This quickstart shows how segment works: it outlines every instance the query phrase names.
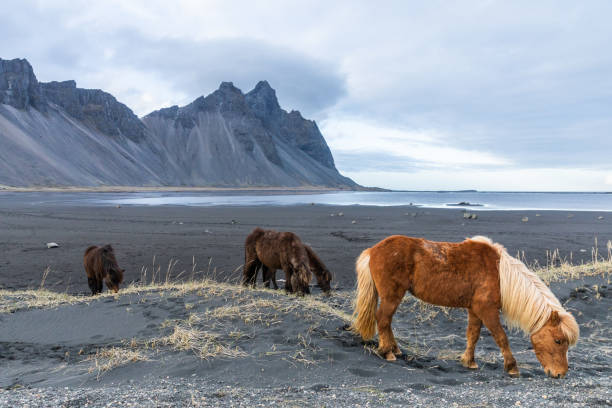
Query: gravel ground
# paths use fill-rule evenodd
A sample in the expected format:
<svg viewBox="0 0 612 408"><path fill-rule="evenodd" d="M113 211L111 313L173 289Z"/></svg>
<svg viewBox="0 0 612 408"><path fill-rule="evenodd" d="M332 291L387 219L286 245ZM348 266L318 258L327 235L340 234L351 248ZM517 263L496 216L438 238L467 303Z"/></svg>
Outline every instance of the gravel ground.
<svg viewBox="0 0 612 408"><path fill-rule="evenodd" d="M457 407L506 406L541 407L593 407L612 406L612 395L608 379L554 381L550 379L533 379L527 388L517 388L511 379L494 382L480 382L468 383L457 386L430 386L423 388L408 384L403 387L382 389L372 385L354 385L344 384L338 387L316 386L306 388L302 386L275 388L247 389L230 385L205 381L170 378L147 384L124 384L119 387L112 384L93 388L34 388L0 391L0 405L8 407L137 407L144 406L167 407L186 406L247 407L276 405L281 406L311 406L324 407L365 406L402 406L425 407L438 406Z"/></svg>

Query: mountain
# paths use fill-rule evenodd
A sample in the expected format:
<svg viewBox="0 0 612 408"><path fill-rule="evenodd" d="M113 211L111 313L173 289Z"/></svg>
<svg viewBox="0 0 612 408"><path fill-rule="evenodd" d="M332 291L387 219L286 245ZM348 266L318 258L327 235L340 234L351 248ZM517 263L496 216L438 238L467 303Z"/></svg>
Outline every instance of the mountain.
<svg viewBox="0 0 612 408"><path fill-rule="evenodd" d="M0 60L0 184L16 186L90 186L113 185L148 186L217 186L238 187L261 186L320 186L338 188L359 188L357 184L340 174L335 167L332 155L315 122L305 119L296 111L287 112L280 107L275 92L266 81L260 81L253 90L244 94L230 82L224 82L211 95L200 97L184 107L173 106L155 111L140 119L126 106L104 91L77 88L75 81L39 83L31 66L26 59Z"/></svg>

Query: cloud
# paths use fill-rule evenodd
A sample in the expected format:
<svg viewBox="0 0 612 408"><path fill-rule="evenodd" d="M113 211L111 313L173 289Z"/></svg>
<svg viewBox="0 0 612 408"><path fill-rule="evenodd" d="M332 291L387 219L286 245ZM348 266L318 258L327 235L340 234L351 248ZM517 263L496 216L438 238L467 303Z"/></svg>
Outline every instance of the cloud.
<svg viewBox="0 0 612 408"><path fill-rule="evenodd" d="M389 186L392 178L379 173L381 169L396 175L406 189L424 180L439 186L452 180L458 185L470 185L474 175L487 178L483 171L523 174L516 182L510 177L499 177L499 189L543 187L545 181L560 186L551 169L568 170L567 187L576 186L579 173L597 179L591 186L603 185L612 168L609 153L612 149L612 75L612 54L607 51L612 31L609 21L612 5L605 1L576 2L568 0L539 2L488 0L459 3L436 0L421 2L389 1L383 7L376 3L314 0L299 5L279 0L266 3L182 0L179 4L161 1L42 1L7 0L0 18L1 58L28 57L41 81L75 79L79 86L106 89L141 115L164 106L189 103L198 96L215 90L220 82L228 79L247 92L259 79L267 79L275 89L283 108L301 110L305 116L319 121L341 171L368 171L380 179L366 184ZM429 172L417 181L412 176L420 170Z"/></svg>
<svg viewBox="0 0 612 408"><path fill-rule="evenodd" d="M109 63L113 67L156 75L159 80L170 85L174 91L186 96L188 102L203 94L207 94L215 90L222 81L230 81L247 93L260 80L267 80L277 91L277 95L282 106L289 110L293 109L300 110L308 116L334 105L346 92L343 78L332 65L306 56L292 50L245 38L219 39L200 41L189 41L166 38L160 39L148 39L134 31L122 31L115 34L114 47L108 54Z"/></svg>
<svg viewBox="0 0 612 408"><path fill-rule="evenodd" d="M169 104L185 105L199 96L208 94L215 90L222 81L230 81L247 93L259 80L267 80L276 90L281 106L289 110L299 110L307 116L315 115L333 105L346 94L345 78L332 62L299 52L299 48L280 45L265 40L252 38L247 33L203 38L184 36L161 35L147 21L164 15L163 8L153 5L159 11L152 16L142 8L119 2L115 10L109 5L83 3L84 9L76 13L74 5L62 2L50 6L45 3L23 2L15 5L14 12L0 16L0 37L11 39L0 58L25 57L31 62L39 79L43 81L75 79L80 87L100 88L111 93L141 116ZM29 26L37 26L36 30L22 30Z"/></svg>
<svg viewBox="0 0 612 408"><path fill-rule="evenodd" d="M427 190L460 190L475 189L481 191L610 191L610 185L606 181L606 171L577 168L533 168L496 170L484 170L467 168L460 171L448 171L448 169L420 169L414 172L375 170L369 169L365 171L346 171L345 174L360 184L368 186L379 185L380 180L384 180L387 187L392 189Z"/></svg>
<svg viewBox="0 0 612 408"><path fill-rule="evenodd" d="M333 118L322 123L322 131L327 137L328 144L336 154L336 164L341 169L349 169L354 168L351 162L362 156L366 161L361 161L359 165L361 170L370 170L375 171L381 168L400 168L404 164L403 171L412 171L416 169L433 168L449 168L507 166L513 163L501 156L477 149L472 146L464 147L448 145L453 136L442 134L435 130L406 130L376 125L353 119L339 119ZM373 155L379 160L370 160Z"/></svg>

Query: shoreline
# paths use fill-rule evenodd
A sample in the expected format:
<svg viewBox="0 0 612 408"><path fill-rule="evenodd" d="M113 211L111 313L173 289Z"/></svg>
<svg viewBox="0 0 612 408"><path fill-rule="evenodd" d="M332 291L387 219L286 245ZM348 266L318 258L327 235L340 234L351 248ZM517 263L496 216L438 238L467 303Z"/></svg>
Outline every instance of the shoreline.
<svg viewBox="0 0 612 408"><path fill-rule="evenodd" d="M79 192L102 193L163 192L234 192L232 191L243 192L275 191L292 192L317 192L340 191L388 191L382 189L365 187L361 188L346 188L324 187L311 186L295 187L275 187L271 186L263 187L191 187L169 186L110 186L88 187L75 186L57 187L24 187L6 186L0 185L0 192L61 192L72 193Z"/></svg>

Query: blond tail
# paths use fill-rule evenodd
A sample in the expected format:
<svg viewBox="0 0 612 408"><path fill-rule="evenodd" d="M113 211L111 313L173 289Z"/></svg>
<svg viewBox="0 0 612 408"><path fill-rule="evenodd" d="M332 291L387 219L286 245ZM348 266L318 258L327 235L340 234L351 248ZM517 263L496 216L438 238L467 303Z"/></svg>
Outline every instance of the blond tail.
<svg viewBox="0 0 612 408"><path fill-rule="evenodd" d="M376 333L376 320L375 315L378 302L378 294L373 280L371 276L370 268L369 264L370 260L370 249L365 249L356 261L357 283L357 294L354 303L353 321L351 329L361 335L364 340L370 340Z"/></svg>

